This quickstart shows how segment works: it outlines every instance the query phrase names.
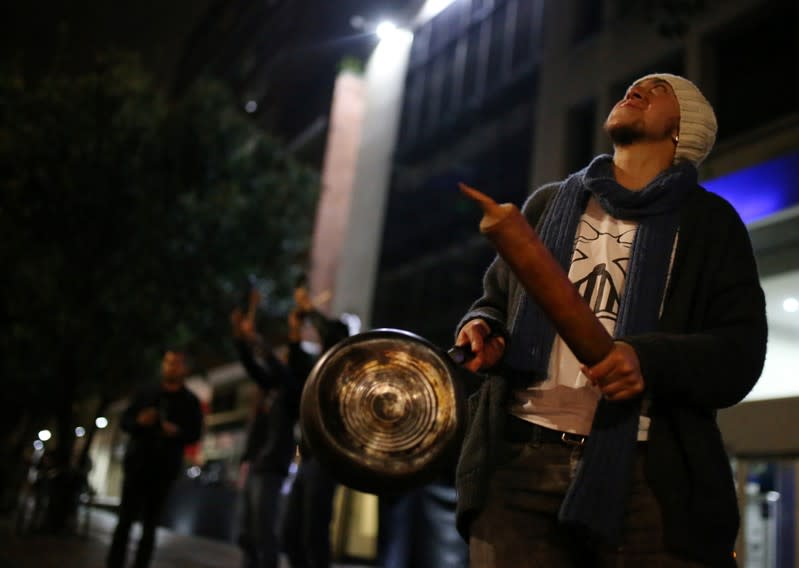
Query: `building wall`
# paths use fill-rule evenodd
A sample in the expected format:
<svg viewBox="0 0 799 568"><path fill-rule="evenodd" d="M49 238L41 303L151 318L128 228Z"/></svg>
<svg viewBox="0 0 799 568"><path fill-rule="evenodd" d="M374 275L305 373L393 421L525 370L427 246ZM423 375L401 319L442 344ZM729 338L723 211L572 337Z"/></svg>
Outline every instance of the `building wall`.
<svg viewBox="0 0 799 568"><path fill-rule="evenodd" d="M716 38L728 30L732 30L751 15L765 12L771 3L754 0L734 0L726 2L706 2L706 9L690 19L688 31L683 37L665 37L655 32L652 27L633 22L618 12L618 2L604 2L604 21L600 32L574 44L567 33L558 33L552 30L568 30L581 2L547 2L544 45L541 66L541 80L536 117L535 149L531 164L533 186L561 178L570 171L565 162L569 143L566 126L570 109L586 100L594 101L598 109L593 135L595 152L609 151L610 147L602 130L602 125L610 109L621 93L620 88L642 74L659 71L679 72L699 85L714 105L727 95L718 93L717 71L714 63ZM700 172L707 178L764 159L766 146L772 148L769 157L789 147L797 148L796 124L787 124L767 137L747 134L751 149L738 141L727 141L716 148ZM784 49L796 51L796 45L788 44ZM720 136L724 135L724 122L720 126ZM796 73L797 69L785 69L789 73Z"/></svg>
<svg viewBox="0 0 799 568"><path fill-rule="evenodd" d="M456 0L437 17L417 27L404 88L400 134L390 173L382 242L359 242L359 247L380 247L377 280L371 312L378 326L402 327L441 342L448 341L457 319L477 294L467 283L480 281L488 252L476 234L476 219L458 200L457 181L467 181L496 198L520 204L533 188L584 167L593 155L612 150L601 127L610 109L633 79L657 71L679 73L697 82L717 109L721 125L716 148L700 169L700 179L709 180L799 149L799 33L797 5L789 0L741 0L705 2L704 7L685 16L683 34L664 34L660 3L559 1ZM777 250L761 226L752 231L760 261L767 255L770 274L788 269L791 251ZM535 36L524 47L525 58L516 56L519 35ZM363 152L358 168L379 167ZM359 219L378 219L383 212L365 209ZM391 133L378 125L380 139L390 145ZM766 61L782 70L775 75L764 71ZM771 96L766 86L779 83L778 96ZM529 156L511 157L518 148L528 148ZM361 250L352 254L353 266L359 266ZM518 140L527 131L528 141Z"/></svg>

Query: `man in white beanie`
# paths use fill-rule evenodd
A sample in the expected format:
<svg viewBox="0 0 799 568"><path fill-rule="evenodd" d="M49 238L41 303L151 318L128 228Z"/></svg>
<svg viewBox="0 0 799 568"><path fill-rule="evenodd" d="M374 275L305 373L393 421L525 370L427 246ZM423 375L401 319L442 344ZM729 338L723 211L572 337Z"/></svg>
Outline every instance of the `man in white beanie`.
<svg viewBox="0 0 799 568"><path fill-rule="evenodd" d="M484 277L484 292L459 323L455 344L470 346L475 356L466 366L487 376L479 391L470 398L470 416L457 471L459 530L469 539L471 566L486 568L617 566L735 566L734 547L739 521L736 492L715 416L717 409L738 403L752 388L762 372L767 334L764 299L746 227L728 202L697 185L697 169L714 145L717 127L713 109L697 87L687 79L669 74L652 74L635 81L607 117L605 129L614 145L614 154L598 156L583 170L534 192L523 206L523 213L614 339L613 350L591 368L578 361L502 258L496 257Z"/></svg>

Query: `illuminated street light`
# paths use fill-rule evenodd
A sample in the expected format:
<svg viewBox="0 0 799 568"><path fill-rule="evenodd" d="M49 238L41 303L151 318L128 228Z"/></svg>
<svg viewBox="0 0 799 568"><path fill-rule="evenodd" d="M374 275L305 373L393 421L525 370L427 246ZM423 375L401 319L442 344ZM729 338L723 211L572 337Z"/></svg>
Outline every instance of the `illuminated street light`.
<svg viewBox="0 0 799 568"><path fill-rule="evenodd" d="M388 40L392 40L412 36L409 31L399 27L393 22L388 20L383 20L377 23L370 21L359 15L355 15L350 18L350 24L352 28L356 29L368 34L374 33L382 44Z"/></svg>
<svg viewBox="0 0 799 568"><path fill-rule="evenodd" d="M95 425L100 429L104 429L108 426L108 422L107 418L100 416L102 417L97 417L95 421Z"/></svg>
<svg viewBox="0 0 799 568"><path fill-rule="evenodd" d="M40 440L36 440L33 442L33 446L36 451L41 451L44 447L44 443Z"/></svg>
<svg viewBox="0 0 799 568"><path fill-rule="evenodd" d="M51 439L52 435L50 431L46 429L44 429L38 432L38 438L42 441L47 441Z"/></svg>
<svg viewBox="0 0 799 568"><path fill-rule="evenodd" d="M397 30L397 26L393 23L389 21L383 21L377 25L375 32L377 36L380 40L385 40L392 36Z"/></svg>
<svg viewBox="0 0 799 568"><path fill-rule="evenodd" d="M244 107L246 112L249 113L253 113L257 110L258 106L257 102L254 100L251 100L247 101Z"/></svg>
<svg viewBox="0 0 799 568"><path fill-rule="evenodd" d="M86 432L84 428L81 426L79 426L75 428L75 436L79 438L84 436Z"/></svg>

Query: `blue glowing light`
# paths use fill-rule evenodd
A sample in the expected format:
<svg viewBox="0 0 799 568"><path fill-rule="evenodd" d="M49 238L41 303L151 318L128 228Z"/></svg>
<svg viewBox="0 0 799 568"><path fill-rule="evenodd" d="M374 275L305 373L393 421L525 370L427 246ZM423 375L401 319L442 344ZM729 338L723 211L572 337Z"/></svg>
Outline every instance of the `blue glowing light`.
<svg viewBox="0 0 799 568"><path fill-rule="evenodd" d="M727 199L735 208L741 216L745 223L750 223L795 205L799 204L799 152L795 152L710 180L706 180L701 183L705 188Z"/></svg>

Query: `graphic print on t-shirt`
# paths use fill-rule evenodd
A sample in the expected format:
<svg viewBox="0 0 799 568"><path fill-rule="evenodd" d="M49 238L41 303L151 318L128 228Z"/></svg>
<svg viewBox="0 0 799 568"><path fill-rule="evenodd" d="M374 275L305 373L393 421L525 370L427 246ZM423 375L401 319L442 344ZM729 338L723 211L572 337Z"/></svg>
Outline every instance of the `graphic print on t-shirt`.
<svg viewBox="0 0 799 568"><path fill-rule="evenodd" d="M600 320L604 319L615 322L618 315L621 295L632 244L637 229L610 224L609 231L604 231L593 224L594 220L584 215L578 228L574 254L569 275L579 292Z"/></svg>
<svg viewBox="0 0 799 568"><path fill-rule="evenodd" d="M636 221L616 219L603 210L596 199L591 198L580 221L574 243L574 251L568 273L569 278L594 311L609 334L613 336L618 315L632 246L638 226ZM581 365L560 336L556 336L552 346L546 379L529 387L515 390L511 413L550 429L586 435L591 431L594 413L601 394L581 371Z"/></svg>

